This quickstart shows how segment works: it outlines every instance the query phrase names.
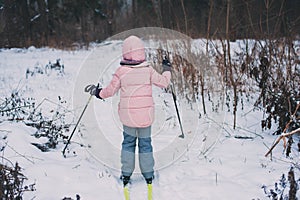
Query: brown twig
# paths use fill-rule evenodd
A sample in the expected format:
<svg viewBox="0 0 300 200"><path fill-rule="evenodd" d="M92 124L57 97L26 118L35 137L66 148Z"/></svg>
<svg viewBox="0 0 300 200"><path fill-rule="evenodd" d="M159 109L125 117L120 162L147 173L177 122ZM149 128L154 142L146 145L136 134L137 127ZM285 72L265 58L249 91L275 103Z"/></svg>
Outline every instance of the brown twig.
<svg viewBox="0 0 300 200"><path fill-rule="evenodd" d="M300 107L300 103L299 103L296 108L294 112L291 117L290 121L287 124L284 130L283 129L283 134L280 135L282 136L279 136L275 142L269 150L265 155L266 158L272 151L275 147L280 141L281 140L283 140L284 144L284 149L286 146L286 137L294 134L298 132L300 132L300 128L299 128L288 133L285 133L286 131L289 127L291 123L292 121L293 123L293 117L294 119L297 112Z"/></svg>
<svg viewBox="0 0 300 200"><path fill-rule="evenodd" d="M280 141L282 139L284 140L286 137L294 134L300 132L300 128L297 129L292 131L288 133L285 133L278 137L274 144L272 146L269 150L265 155L266 158L272 151L275 147Z"/></svg>

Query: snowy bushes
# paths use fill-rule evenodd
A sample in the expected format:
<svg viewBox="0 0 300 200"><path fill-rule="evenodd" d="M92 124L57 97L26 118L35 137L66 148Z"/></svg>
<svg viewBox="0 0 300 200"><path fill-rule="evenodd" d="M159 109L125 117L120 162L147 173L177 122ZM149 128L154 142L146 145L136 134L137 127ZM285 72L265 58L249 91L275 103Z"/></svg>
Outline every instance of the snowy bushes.
<svg viewBox="0 0 300 200"><path fill-rule="evenodd" d="M56 148L59 142L63 142L69 137L65 135L69 130L71 124L66 121L66 113L70 112L62 105L66 102L59 97L59 102L58 106L56 110L50 110L51 116L44 115L40 109L38 112L38 108L46 101L46 99L40 104L35 108L32 111L24 123L29 126L36 128L36 132L32 135L38 138L43 137L47 139L47 142L41 144L37 143L31 143L35 146L44 152L48 151Z"/></svg>
<svg viewBox="0 0 300 200"><path fill-rule="evenodd" d="M274 184L274 188L271 188L271 189L264 185L262 187L267 197L272 200L281 200L285 199L290 200L297 200L297 198L296 194L299 189L298 185L300 184L300 179L296 180L295 179L294 168L291 168L289 172L288 173L288 177L286 178L285 174L282 174L282 175L279 181Z"/></svg>
<svg viewBox="0 0 300 200"><path fill-rule="evenodd" d="M18 122L22 121L25 125L36 128L36 132L32 135L37 138L45 138L48 140L42 144L36 143L31 143L42 151L48 151L51 149L55 149L59 142L64 142L67 138L66 134L69 130L71 123L66 121L68 120L72 121L72 117L66 115L71 112L63 106L67 103L59 97L59 102L57 103L51 101L45 98L37 107L34 98L26 98L21 96L20 91L13 91L10 96L11 97L6 97L4 101L0 105L1 121L13 121ZM58 106L56 109L50 109L47 113L46 108L43 111L42 107L45 102ZM47 106L48 108L52 106Z"/></svg>
<svg viewBox="0 0 300 200"><path fill-rule="evenodd" d="M260 52L260 64L257 68L255 65L252 69L252 78L255 79L259 88L260 94L255 104L256 107L262 106L265 110L266 114L266 118L262 120L262 129L269 129L272 127L272 123L278 124L278 129L274 134L280 134L283 132L289 132L300 127L299 123L300 121L300 112L299 108L300 102L300 93L299 89L300 87L299 58L296 53L294 44L286 44L282 41L279 40L275 42L268 41L257 50Z"/></svg>
<svg viewBox="0 0 300 200"><path fill-rule="evenodd" d="M258 46L256 50L259 54L260 63L259 66L253 66L251 72L251 77L255 80L259 90L259 96L256 101L255 106L258 108L263 108L265 115L264 119L262 119L261 124L262 129L271 129L274 124L278 129L273 133L277 135L287 133L300 128L300 94L299 87L300 89L299 57L296 52L296 49L300 47L298 43L283 39L280 39L276 41L266 41ZM288 142L285 141L285 137L283 137L286 156L290 156L291 151L294 140L298 140L298 147L300 143L299 138L291 135L288 138ZM297 151L300 151L299 147Z"/></svg>
<svg viewBox="0 0 300 200"><path fill-rule="evenodd" d="M44 66L40 66L40 64L36 64L33 69L27 68L26 73L26 79L28 79L30 75L31 76L35 76L37 74L45 74L49 75L54 71L58 72L57 73L57 75L64 75L64 66L61 62L61 59L57 59L55 63L52 63L50 60L48 64Z"/></svg>
<svg viewBox="0 0 300 200"><path fill-rule="evenodd" d="M64 135L70 130L71 123L66 121L68 120L72 121L72 115L70 111L66 109L65 104L67 103L60 96L58 97L59 103L53 102L47 99L43 99L39 105L36 104L36 100L29 95L27 98L23 96L24 91L22 89L18 89L12 91L10 96L4 98L4 99L0 104L0 121L7 121L24 122L25 125L36 128L36 131L33 135L37 138L45 138L41 144L37 143L32 144L42 151L48 151L55 148L59 142L63 142L68 137ZM56 75L63 76L64 74L64 66L62 63L61 59L56 59L56 62L53 63L49 61L48 65L42 66L39 64L37 64L31 69L28 68L26 71L26 79L38 75L44 75L49 76L51 73L56 72ZM47 103L49 103L52 105L43 106ZM54 106L58 106L55 109ZM65 118L70 117L67 119Z"/></svg>
<svg viewBox="0 0 300 200"><path fill-rule="evenodd" d="M14 90L13 92L12 90L10 97L5 97L3 102L0 105L1 120L18 121L23 120L29 115L31 111L30 110L34 108L35 104L34 99L30 98L25 98L20 95L20 91Z"/></svg>
<svg viewBox="0 0 300 200"><path fill-rule="evenodd" d="M217 106L222 100L226 105L229 112L233 111L234 120L233 128L236 128L238 109L243 109L244 100L248 101L251 98L256 98L254 105L255 108L262 109L266 115L261 121L262 129L272 129L272 124L278 127L275 134L279 134L286 131L288 132L300 127L300 111L299 107L300 101L300 60L296 50L300 48L298 43L294 42L290 39L279 39L275 41L269 40L262 41L254 40L240 40L233 43L228 40L218 40L206 41L206 49L201 42L181 39L183 41L165 41L156 52L149 52L149 58L156 64L160 65L163 56L168 55L173 66L172 80L176 87L178 93L189 101L194 101L202 97L203 112L206 114L205 98L212 103L213 110L218 110ZM220 98L211 99L212 95L220 96Z"/></svg>
<svg viewBox="0 0 300 200"><path fill-rule="evenodd" d="M212 112L218 112L222 109L233 113L233 128L235 129L238 123L238 111L244 107L245 100L253 103L253 109L260 109L263 113L263 119L256 119L261 122L262 131L268 130L272 130L274 135L284 134L300 129L300 123L300 55L296 53L300 45L295 41L284 39L259 41L257 40L241 40L233 43L228 40L219 40L207 41L206 49L197 48L193 49L197 43L181 43L177 41L173 43L160 47L168 50L158 50L151 58L158 58L155 60L159 65L163 56L168 55L173 66L172 78L179 94L189 101L194 100L201 102L199 99L202 98L202 102L203 113L206 114L206 103L211 103ZM288 167L293 166L298 166L290 170L287 180L281 180L281 182L276 184L275 189L269 190L265 188L266 195L272 200L279 199L296 199L296 195L299 185L299 181L294 174L294 169L298 175L299 171L299 162L300 140L299 136L294 136L290 135L287 137L283 137L285 153ZM220 102L224 102L225 106L219 106ZM211 98L214 94L215 98ZM288 141L284 140L288 137Z"/></svg>
<svg viewBox="0 0 300 200"><path fill-rule="evenodd" d="M21 168L18 163L14 164L9 160L6 158L2 156L0 156L1 163L0 164L0 199L11 200L21 200L24 192L27 191L33 191L35 190L34 186L36 185L34 184L28 185L24 185L24 181L28 179L21 172ZM0 143L0 151L3 154L4 151L7 145L8 145L6 139L7 139L7 135L5 134L1 134ZM0 132L4 132L6 131L2 131Z"/></svg>
<svg viewBox="0 0 300 200"><path fill-rule="evenodd" d="M24 185L24 180L26 180L26 178L21 172L21 167L20 167L17 162L13 167L9 167L0 163L0 195L1 199L10 200L21 200L22 196L25 191L33 191L35 190L34 185L36 184L34 184L27 186ZM1 158L2 160L5 158Z"/></svg>

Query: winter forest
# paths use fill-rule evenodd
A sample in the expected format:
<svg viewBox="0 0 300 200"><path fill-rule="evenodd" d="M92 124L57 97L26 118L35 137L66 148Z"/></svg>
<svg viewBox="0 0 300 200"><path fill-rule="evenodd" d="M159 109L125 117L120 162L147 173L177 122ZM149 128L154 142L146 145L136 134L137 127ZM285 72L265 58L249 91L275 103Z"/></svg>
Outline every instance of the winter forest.
<svg viewBox="0 0 300 200"><path fill-rule="evenodd" d="M123 40L130 35L141 37L145 44L147 61L161 74L163 57L168 57L172 66L171 86L165 89L153 88L153 97L155 104L155 120L152 126L152 140L155 162L155 175L151 197L139 170L138 160L130 186L130 199L166 200L170 199L213 200L219 199L280 200L300 200L300 0L111 0L0 0L0 199L78 200L83 199L128 199L120 181L120 155L122 139L122 127L118 119L118 108L119 94L102 102L83 91L86 85L99 83L103 88L109 83L120 62Z"/></svg>
<svg viewBox="0 0 300 200"><path fill-rule="evenodd" d="M127 30L139 27L163 27L178 31L187 35L193 38L221 38L240 39L251 38L255 39L288 37L292 39L298 35L300 29L299 20L299 15L300 3L295 0L229 0L189 0L185 1L181 0L168 1L164 0L125 0L103 1L91 0L87 1L81 0L76 1L66 0L55 0L51 1L37 0L24 1L8 0L1 0L0 3L0 47L27 47L33 44L36 46L51 46L63 48L70 47L76 43L81 44L87 44L90 42L100 42L113 35Z"/></svg>

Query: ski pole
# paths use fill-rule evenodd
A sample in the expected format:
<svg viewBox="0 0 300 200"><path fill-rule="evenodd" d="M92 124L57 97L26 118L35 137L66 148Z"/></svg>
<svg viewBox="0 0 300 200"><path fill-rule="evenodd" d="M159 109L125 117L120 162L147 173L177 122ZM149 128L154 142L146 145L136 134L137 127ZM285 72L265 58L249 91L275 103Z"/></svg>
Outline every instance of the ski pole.
<svg viewBox="0 0 300 200"><path fill-rule="evenodd" d="M172 80L170 86L171 88L172 96L174 103L177 115L177 116L179 123L181 131L181 135L179 135L180 138L184 138L185 137L182 125L180 116L176 100L176 96ZM165 57L165 59L169 60L167 55L163 56Z"/></svg>
<svg viewBox="0 0 300 200"><path fill-rule="evenodd" d="M176 95L175 95L173 83L171 83L171 86L170 84L173 99L177 115L177 116L179 123L181 131L181 135L179 135L180 138L184 138L185 136L184 134L182 125L180 116L176 100Z"/></svg>
<svg viewBox="0 0 300 200"><path fill-rule="evenodd" d="M70 136L69 137L67 142L62 152L63 156L66 157L65 154L65 150L66 152L67 146L68 146L70 142L72 137L73 137L73 133L74 134L76 129L79 124L79 121L80 123L82 117L88 106L91 100L93 95L90 95L90 96L80 116Z"/></svg>

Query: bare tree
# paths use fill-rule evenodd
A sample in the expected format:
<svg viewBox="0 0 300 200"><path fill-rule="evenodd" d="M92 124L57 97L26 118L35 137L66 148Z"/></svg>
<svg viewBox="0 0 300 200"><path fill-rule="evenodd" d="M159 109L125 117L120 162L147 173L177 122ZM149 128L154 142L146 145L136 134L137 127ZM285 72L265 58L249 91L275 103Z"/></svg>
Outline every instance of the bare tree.
<svg viewBox="0 0 300 200"><path fill-rule="evenodd" d="M46 46L49 44L48 41L48 33L49 35L48 26L47 11L46 2L43 0L37 0L39 15L40 13L40 21L39 25L41 41L41 45Z"/></svg>

